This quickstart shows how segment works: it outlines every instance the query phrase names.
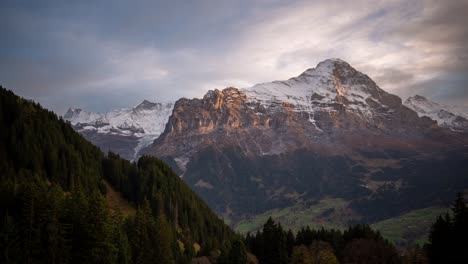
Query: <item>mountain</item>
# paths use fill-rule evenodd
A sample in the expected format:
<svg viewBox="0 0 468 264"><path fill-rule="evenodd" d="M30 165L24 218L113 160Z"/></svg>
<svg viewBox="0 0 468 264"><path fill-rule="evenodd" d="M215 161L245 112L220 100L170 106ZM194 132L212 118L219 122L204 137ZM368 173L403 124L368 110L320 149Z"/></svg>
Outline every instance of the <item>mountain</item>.
<svg viewBox="0 0 468 264"><path fill-rule="evenodd" d="M236 225L239 220L249 218L269 210L278 210L301 204L308 207L324 199L340 199L346 201L343 211L332 211L320 219L340 218L350 222L363 221L376 221L396 216L416 208L422 208L450 200L454 191L468 188L467 171L468 137L439 126L435 121L427 117L421 117L414 111L403 104L400 98L383 90L370 78L341 59L329 59L291 79L256 85L245 89L230 88L210 91L201 99L181 99L177 101L163 133L141 153L157 156L169 163L181 176L212 208Z"/></svg>
<svg viewBox="0 0 468 264"><path fill-rule="evenodd" d="M419 116L426 116L436 121L440 126L449 128L454 131L461 132L468 132L468 115L456 110L451 108L431 101L424 97L419 95L415 95L410 97L405 100L404 105L418 113Z"/></svg>
<svg viewBox="0 0 468 264"><path fill-rule="evenodd" d="M132 163L112 153L106 157L100 150L74 131L70 124L33 102L17 96L12 92L0 87L0 222L0 233L1 263L154 263L155 258L160 263L189 263L194 256L217 257L233 254L231 244L240 243L239 239L179 177L162 161L153 157L141 157L137 163Z"/></svg>
<svg viewBox="0 0 468 264"><path fill-rule="evenodd" d="M123 157L129 160L133 160L137 158L141 149L150 144L161 134L173 108L173 102L159 103L155 103L145 100L134 108L127 108L116 110L106 113L100 113L88 112L81 109L68 109L63 118L71 123L75 129L77 131L94 144L101 148L102 151L106 152L110 150L118 153Z"/></svg>

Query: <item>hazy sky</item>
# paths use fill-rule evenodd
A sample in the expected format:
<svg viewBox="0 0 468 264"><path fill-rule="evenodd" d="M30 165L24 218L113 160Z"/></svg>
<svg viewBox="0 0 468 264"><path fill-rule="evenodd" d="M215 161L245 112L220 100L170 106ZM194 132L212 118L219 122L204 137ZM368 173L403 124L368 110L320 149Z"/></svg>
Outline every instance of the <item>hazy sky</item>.
<svg viewBox="0 0 468 264"><path fill-rule="evenodd" d="M247 87L257 83L286 79L297 75L327 58L337 57L347 61L357 69L369 75L384 89L404 97L418 93L447 104L468 105L468 0L420 0L286 1L282 0L234 1L115 1L17 1L2 0L0 4L0 84L18 94L35 100L61 114L70 106L96 111L106 111L110 109L136 105L145 98L153 101L192 97L201 97L207 90L230 86Z"/></svg>

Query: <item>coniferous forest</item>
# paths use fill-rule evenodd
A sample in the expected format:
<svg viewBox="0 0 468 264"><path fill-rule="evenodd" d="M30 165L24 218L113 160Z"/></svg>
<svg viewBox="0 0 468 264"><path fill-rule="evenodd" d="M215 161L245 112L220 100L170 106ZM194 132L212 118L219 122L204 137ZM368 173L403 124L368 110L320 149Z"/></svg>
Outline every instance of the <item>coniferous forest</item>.
<svg viewBox="0 0 468 264"><path fill-rule="evenodd" d="M59 118L52 112L44 109L38 104L16 96L10 91L0 88L0 223L0 263L188 263L195 256L223 257L229 254L231 243L239 240L232 230L219 219L207 206L166 164L155 158L143 157L136 163L131 163L111 153L106 156L96 147L82 138L70 125ZM126 216L117 210L111 210L105 198L106 181L117 190L137 209L136 213Z"/></svg>
<svg viewBox="0 0 468 264"><path fill-rule="evenodd" d="M157 158L144 156L136 162L127 161L112 153L105 154L74 131L72 127L52 112L44 109L38 104L19 97L4 88L0 89L0 263L225 263L229 264L248 263L282 264L291 263L468 263L468 210L461 194L456 197L451 213L439 217L432 227L428 241L424 246L407 249L398 249L376 231L364 224L351 226L345 230L303 228L295 234L270 218L259 231L242 236L234 233L166 164ZM106 194L110 191L119 192L134 210L122 211L111 206Z"/></svg>

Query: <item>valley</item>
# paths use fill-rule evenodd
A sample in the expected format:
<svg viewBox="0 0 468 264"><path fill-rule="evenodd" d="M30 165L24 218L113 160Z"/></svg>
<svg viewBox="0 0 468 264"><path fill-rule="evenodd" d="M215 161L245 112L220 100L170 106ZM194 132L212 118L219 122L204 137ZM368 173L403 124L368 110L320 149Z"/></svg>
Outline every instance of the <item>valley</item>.
<svg viewBox="0 0 468 264"><path fill-rule="evenodd" d="M111 150L129 158L128 147L119 147L124 141L146 142L142 149L132 154L154 155L162 159L221 216L233 227L242 232L255 230L271 215L295 230L307 224L331 227L343 227L353 223L371 223L376 225L425 208L445 208L455 192L468 188L465 173L468 169L468 139L465 129L465 115L420 96L411 97L403 102L399 97L386 92L367 76L340 59L329 59L293 78L240 89L232 87L207 92L202 99L181 99L163 108L161 104L143 103L126 114L111 114L101 115L85 112L67 113L65 119L70 120L76 130L106 151ZM126 127L159 132L146 136L138 132L113 133L108 124L120 129ZM394 240L396 232L403 238L403 233L392 228L387 234ZM156 114L158 122L144 123ZM102 128L87 128L93 124L102 124ZM416 235L406 244L417 243ZM137 113L148 113L139 119ZM119 121L112 121L115 115Z"/></svg>

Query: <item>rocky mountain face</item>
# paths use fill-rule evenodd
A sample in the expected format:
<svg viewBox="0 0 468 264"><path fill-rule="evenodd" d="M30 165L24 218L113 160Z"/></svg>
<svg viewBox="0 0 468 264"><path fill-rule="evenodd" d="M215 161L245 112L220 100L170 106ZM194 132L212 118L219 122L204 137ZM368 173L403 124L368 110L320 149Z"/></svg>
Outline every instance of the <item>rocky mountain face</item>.
<svg viewBox="0 0 468 264"><path fill-rule="evenodd" d="M219 213L233 220L274 208L280 208L300 202L314 201L326 197L340 197L351 201L350 207L361 219L376 220L452 197L452 190L468 188L467 138L459 133L440 127L431 118L422 116L403 104L400 98L384 91L366 75L357 71L347 63L336 58L322 62L298 76L288 80L256 85L245 89L230 88L210 91L201 99L181 99L176 102L163 132L152 145L142 150L142 153L159 156L171 164L190 185Z"/></svg>
<svg viewBox="0 0 468 264"><path fill-rule="evenodd" d="M462 132L468 132L468 115L456 110L451 108L431 101L424 97L419 95L415 95L406 99L404 105L418 113L419 116L426 116L436 121L440 126L452 129L453 131Z"/></svg>
<svg viewBox="0 0 468 264"><path fill-rule="evenodd" d="M119 154L124 158L130 160L137 158L141 149L150 144L162 133L169 116L171 115L174 104L172 102L162 103L155 103L145 100L134 108L127 108L116 110L106 113L99 113L89 112L79 109L68 109L63 118L71 123L75 129L91 142L99 147L105 152L110 150Z"/></svg>

